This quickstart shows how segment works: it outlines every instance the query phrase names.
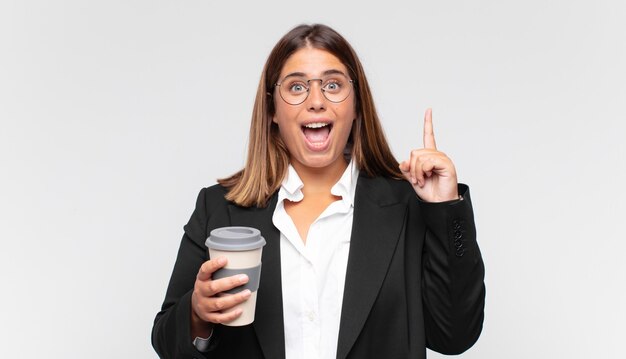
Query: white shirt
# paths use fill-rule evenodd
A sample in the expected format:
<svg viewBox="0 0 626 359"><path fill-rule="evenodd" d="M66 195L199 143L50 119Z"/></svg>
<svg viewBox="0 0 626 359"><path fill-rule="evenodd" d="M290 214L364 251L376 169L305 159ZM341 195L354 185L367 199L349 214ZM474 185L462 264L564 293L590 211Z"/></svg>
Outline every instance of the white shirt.
<svg viewBox="0 0 626 359"><path fill-rule="evenodd" d="M310 226L305 244L302 240L291 218L285 211L284 200L297 202L303 200L303 184L295 170L291 165L279 191L277 204L272 218L274 225L280 230L281 275L286 354L286 359L336 359L337 345L345 279L353 217L354 197L359 170L351 161L339 181L332 188L330 193L343 199L331 203Z"/></svg>

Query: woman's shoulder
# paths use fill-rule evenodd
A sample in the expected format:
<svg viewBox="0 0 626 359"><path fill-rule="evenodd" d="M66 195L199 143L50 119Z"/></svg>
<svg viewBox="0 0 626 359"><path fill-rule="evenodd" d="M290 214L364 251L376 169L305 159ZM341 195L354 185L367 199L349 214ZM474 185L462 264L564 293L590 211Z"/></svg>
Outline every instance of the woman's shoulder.
<svg viewBox="0 0 626 359"><path fill-rule="evenodd" d="M220 198L225 200L224 197L228 192L227 188L219 184L215 184L210 186L202 188L200 192L202 194L208 199L216 199Z"/></svg>
<svg viewBox="0 0 626 359"><path fill-rule="evenodd" d="M362 188L363 192L371 196L378 196L392 202L399 201L403 201L415 195L415 192L409 182L403 179L398 179L386 176L374 176L372 177L364 175L360 175L359 183Z"/></svg>
<svg viewBox="0 0 626 359"><path fill-rule="evenodd" d="M230 202L225 198L228 193L228 189L220 184L215 184L210 186L202 188L198 196L198 204L203 204L207 209L207 211L211 207L217 207L225 205Z"/></svg>
<svg viewBox="0 0 626 359"><path fill-rule="evenodd" d="M225 197L228 192L227 188L219 184L215 184L210 186L202 188L199 193L197 197L196 206L196 210L200 209L208 213L212 212L217 207L225 206L228 202Z"/></svg>

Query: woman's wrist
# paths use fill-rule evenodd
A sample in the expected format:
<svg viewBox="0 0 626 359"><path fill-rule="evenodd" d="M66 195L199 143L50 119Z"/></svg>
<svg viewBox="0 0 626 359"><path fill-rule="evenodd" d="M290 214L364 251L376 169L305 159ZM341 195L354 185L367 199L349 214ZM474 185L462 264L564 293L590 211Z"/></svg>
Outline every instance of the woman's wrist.
<svg viewBox="0 0 626 359"><path fill-rule="evenodd" d="M200 318L191 307L191 337L194 338L199 337L204 338L208 338L212 335L214 324L209 322L207 322Z"/></svg>

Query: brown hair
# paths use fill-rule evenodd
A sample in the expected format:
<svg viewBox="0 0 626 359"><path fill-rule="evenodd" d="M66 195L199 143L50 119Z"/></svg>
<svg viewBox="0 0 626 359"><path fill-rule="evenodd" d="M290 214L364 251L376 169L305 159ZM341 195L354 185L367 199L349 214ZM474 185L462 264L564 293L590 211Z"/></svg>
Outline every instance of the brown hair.
<svg viewBox="0 0 626 359"><path fill-rule="evenodd" d="M374 104L370 89L362 66L355 52L346 40L338 33L329 27L321 24L297 26L282 37L272 50L264 67L259 84L253 110L249 138L248 154L244 169L227 178L218 179L218 183L229 189L226 198L241 206L247 207L254 206L264 207L272 195L280 186L289 164L289 153L279 134L278 126L271 120L275 114L274 95L274 88L284 64L291 55L301 48L310 47L327 51L337 57L348 69L349 77L354 80L356 100L355 104L357 117L353 124L352 132L348 141L351 146L351 157L361 172L370 177L379 176L402 178L397 161L392 154L384 135Z"/></svg>

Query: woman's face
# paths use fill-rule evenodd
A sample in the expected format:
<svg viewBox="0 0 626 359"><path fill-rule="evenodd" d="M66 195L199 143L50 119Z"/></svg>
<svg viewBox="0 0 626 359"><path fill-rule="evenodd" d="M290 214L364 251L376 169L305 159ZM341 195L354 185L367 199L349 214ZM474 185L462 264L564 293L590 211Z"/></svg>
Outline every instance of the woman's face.
<svg viewBox="0 0 626 359"><path fill-rule="evenodd" d="M320 81L310 81L308 97L301 103L297 105L288 104L281 96L280 91L293 93L302 92L301 79L326 79L327 96L333 98L331 92L336 91L337 87L332 78L341 78L341 73L348 77L348 71L338 58L324 50L309 48L302 48L288 58L281 71L279 78L280 87L274 89L274 100L276 112L273 121L278 125L281 137L289 151L291 164L297 169L301 166L320 169L334 165L345 165L343 154L355 117L355 92L350 83L342 85L350 87L350 94L342 102L331 102L322 94Z"/></svg>

